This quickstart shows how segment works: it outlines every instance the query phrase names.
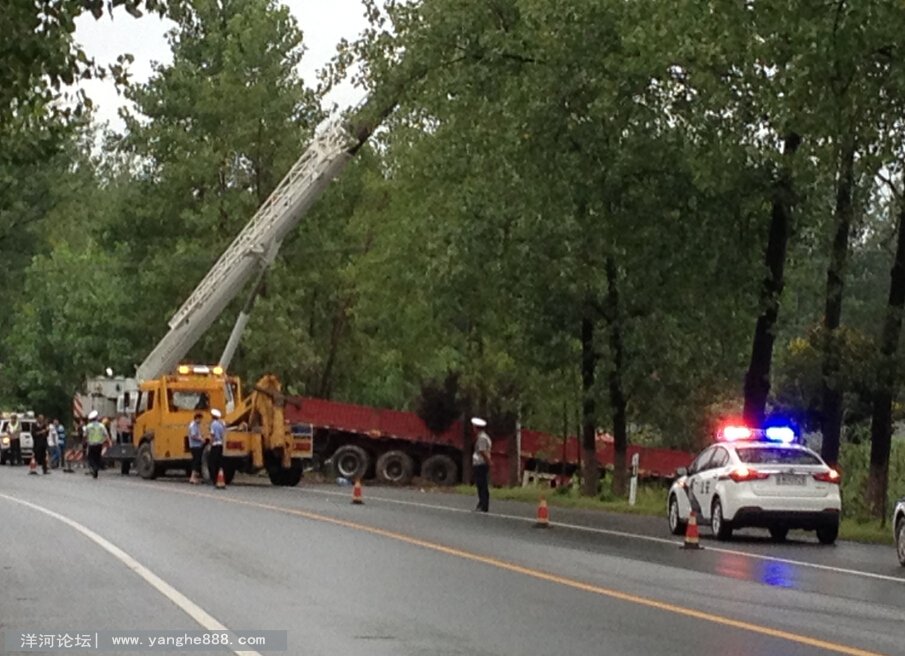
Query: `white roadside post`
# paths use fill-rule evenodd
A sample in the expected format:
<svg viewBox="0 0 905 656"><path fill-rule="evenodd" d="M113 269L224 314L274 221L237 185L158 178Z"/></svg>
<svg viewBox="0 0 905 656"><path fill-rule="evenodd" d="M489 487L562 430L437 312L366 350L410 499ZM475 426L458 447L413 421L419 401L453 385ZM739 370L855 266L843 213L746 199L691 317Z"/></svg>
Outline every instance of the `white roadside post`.
<svg viewBox="0 0 905 656"><path fill-rule="evenodd" d="M632 471L630 483L629 500L630 507L636 504L638 474L639 468L639 454L635 453L632 457L631 462Z"/></svg>

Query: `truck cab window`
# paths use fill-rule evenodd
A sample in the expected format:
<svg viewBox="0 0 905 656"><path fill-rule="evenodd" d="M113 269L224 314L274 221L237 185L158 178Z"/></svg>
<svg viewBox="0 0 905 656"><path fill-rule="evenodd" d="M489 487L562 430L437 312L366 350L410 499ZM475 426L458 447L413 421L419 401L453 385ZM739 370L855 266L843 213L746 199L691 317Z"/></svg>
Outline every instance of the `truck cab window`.
<svg viewBox="0 0 905 656"><path fill-rule="evenodd" d="M168 390L168 402L169 406L172 411L184 410L188 411L203 410L209 409L210 405L208 394L206 392L178 390Z"/></svg>

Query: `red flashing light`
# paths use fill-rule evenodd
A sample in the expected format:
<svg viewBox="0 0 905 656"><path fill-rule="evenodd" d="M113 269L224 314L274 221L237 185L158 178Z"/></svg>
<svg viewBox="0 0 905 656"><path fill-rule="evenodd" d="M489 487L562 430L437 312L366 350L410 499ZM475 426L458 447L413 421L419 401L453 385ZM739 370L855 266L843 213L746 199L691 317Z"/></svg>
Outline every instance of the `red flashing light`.
<svg viewBox="0 0 905 656"><path fill-rule="evenodd" d="M732 470L728 476L735 482L743 482L755 480L762 480L767 479L769 475L744 466L739 466Z"/></svg>
<svg viewBox="0 0 905 656"><path fill-rule="evenodd" d="M734 441L751 439L752 435L751 429L745 426L733 425L724 426L720 433L720 437L721 441Z"/></svg>
<svg viewBox="0 0 905 656"><path fill-rule="evenodd" d="M824 482L834 484L840 484L841 478L840 474L834 469L830 469L825 472L821 472L813 475L814 480L820 482Z"/></svg>

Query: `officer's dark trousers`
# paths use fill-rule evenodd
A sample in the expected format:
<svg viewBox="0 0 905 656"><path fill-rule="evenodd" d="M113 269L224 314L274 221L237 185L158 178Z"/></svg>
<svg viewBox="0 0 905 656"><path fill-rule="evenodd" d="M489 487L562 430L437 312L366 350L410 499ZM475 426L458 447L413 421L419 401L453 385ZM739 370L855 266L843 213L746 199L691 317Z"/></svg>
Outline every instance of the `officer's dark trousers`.
<svg viewBox="0 0 905 656"><path fill-rule="evenodd" d="M103 446L102 442L97 444L88 444L88 461L90 469L94 478L98 478L98 473L102 467L102 456Z"/></svg>
<svg viewBox="0 0 905 656"><path fill-rule="evenodd" d="M34 437L34 457L37 464L42 467L44 473L48 473L47 452L47 438Z"/></svg>
<svg viewBox="0 0 905 656"><path fill-rule="evenodd" d="M485 464L473 466L474 480L478 495L478 502L477 509L483 512L488 512L489 508L489 466Z"/></svg>
<svg viewBox="0 0 905 656"><path fill-rule="evenodd" d="M219 470L222 464L222 460L223 446L222 445L212 445L209 450L208 463L209 474L211 482L215 484Z"/></svg>
<svg viewBox="0 0 905 656"><path fill-rule="evenodd" d="M15 439L11 439L10 446L9 461L11 465L22 465L21 442L19 438Z"/></svg>

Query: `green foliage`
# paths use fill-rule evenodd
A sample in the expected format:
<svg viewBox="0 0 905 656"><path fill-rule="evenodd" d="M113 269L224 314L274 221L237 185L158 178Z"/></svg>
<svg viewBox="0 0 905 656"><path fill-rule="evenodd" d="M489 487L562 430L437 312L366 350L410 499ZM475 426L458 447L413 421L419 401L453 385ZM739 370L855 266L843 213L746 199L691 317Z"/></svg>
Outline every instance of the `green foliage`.
<svg viewBox="0 0 905 656"><path fill-rule="evenodd" d="M850 441L841 445L840 468L842 475L843 512L845 517L861 522L865 522L872 518L867 494L870 463L870 443L854 443ZM905 496L905 440L894 440L890 457L889 484L887 495L889 509L894 507L895 500Z"/></svg>

